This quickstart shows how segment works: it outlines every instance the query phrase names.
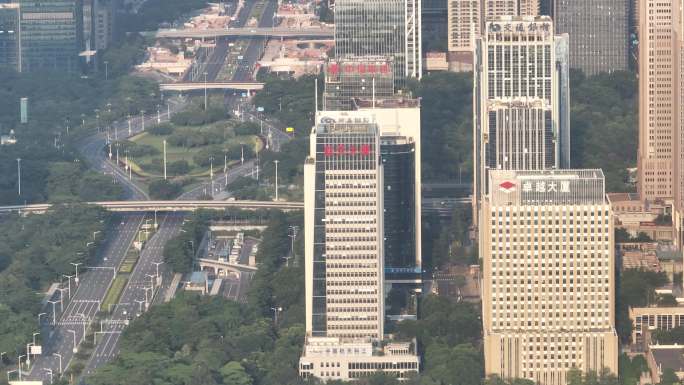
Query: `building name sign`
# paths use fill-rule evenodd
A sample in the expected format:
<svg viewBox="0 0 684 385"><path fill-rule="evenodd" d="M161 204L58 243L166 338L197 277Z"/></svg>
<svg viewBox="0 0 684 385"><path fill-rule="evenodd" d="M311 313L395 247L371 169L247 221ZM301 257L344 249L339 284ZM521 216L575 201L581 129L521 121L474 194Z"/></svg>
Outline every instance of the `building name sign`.
<svg viewBox="0 0 684 385"><path fill-rule="evenodd" d="M532 181L527 180L521 182L521 189L523 193L547 193L551 192L562 193L570 193L570 181L566 180L538 181L540 180ZM499 184L499 190L505 193L510 193L515 191L517 186L516 183L509 181L505 181Z"/></svg>
<svg viewBox="0 0 684 385"><path fill-rule="evenodd" d="M542 32L547 35L550 33L551 28L551 24L546 22L541 23L531 23L527 24L523 23L489 23L489 32L509 32L511 33L515 31L520 33L525 32Z"/></svg>
<svg viewBox="0 0 684 385"><path fill-rule="evenodd" d="M339 145L324 145L324 157L330 157L334 155L354 155L371 156L371 147L369 144L353 145L337 144Z"/></svg>
<svg viewBox="0 0 684 385"><path fill-rule="evenodd" d="M346 63L342 64L336 63L330 63L327 68L328 72L332 75L337 75L342 72L346 74L373 74L377 73L382 74L388 74L390 71L390 66L386 63L382 64L370 63Z"/></svg>

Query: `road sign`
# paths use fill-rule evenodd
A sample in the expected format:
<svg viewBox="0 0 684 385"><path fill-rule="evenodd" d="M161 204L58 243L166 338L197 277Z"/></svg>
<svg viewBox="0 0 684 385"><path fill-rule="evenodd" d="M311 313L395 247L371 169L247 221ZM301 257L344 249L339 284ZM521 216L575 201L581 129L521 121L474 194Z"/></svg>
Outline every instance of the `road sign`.
<svg viewBox="0 0 684 385"><path fill-rule="evenodd" d="M259 106L258 108L257 106L257 110L258 112L262 112L264 111L264 107Z"/></svg>

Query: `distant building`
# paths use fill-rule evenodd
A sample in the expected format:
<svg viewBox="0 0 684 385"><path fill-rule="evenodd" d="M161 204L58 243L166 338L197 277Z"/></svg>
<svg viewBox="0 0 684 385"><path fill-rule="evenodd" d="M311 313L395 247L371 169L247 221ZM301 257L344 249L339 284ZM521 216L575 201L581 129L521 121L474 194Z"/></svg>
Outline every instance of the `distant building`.
<svg viewBox="0 0 684 385"><path fill-rule="evenodd" d="M488 22L485 34L476 40L474 84L474 194L474 218L478 217L478 201L480 197L489 193L487 186L487 172L491 170L539 170L569 168L570 162L569 75L568 64L568 35L556 36L549 16L526 17L500 17Z"/></svg>
<svg viewBox="0 0 684 385"><path fill-rule="evenodd" d="M680 381L684 380L684 346L674 344L676 345L650 345L646 357L646 358L649 369L651 383L655 384L662 383L663 378L662 377L665 370L672 369L677 377Z"/></svg>
<svg viewBox="0 0 684 385"><path fill-rule="evenodd" d="M25 71L47 71L76 72L80 67L79 53L81 49L82 33L82 9L78 0L46 0L39 2L32 0L18 0L21 11L22 68Z"/></svg>
<svg viewBox="0 0 684 385"><path fill-rule="evenodd" d="M384 200L384 167L381 156L380 130L377 124L362 114L349 113L346 119L331 118L322 110L316 117L316 124L310 136L310 154L304 166L305 216L306 342L299 366L300 375L305 378L316 377L325 380L337 379L346 380L365 377L379 370L402 378L419 369L419 360L413 343L385 342L384 325L385 321L384 238L383 214Z"/></svg>
<svg viewBox="0 0 684 385"><path fill-rule="evenodd" d="M407 78L420 78L422 74L421 22L421 0L336 0L335 5L335 57L341 59L351 56L381 56L393 58L395 82L398 86L403 86Z"/></svg>
<svg viewBox="0 0 684 385"><path fill-rule="evenodd" d="M618 339L615 329L615 264L613 234L610 206L605 197L603 174L601 170L572 170L516 171L493 170L488 173L490 189L482 204L479 246L483 267L483 309L485 374L509 378L525 378L542 385L566 385L568 371L575 368L583 372L600 372L605 368L616 375L618 367Z"/></svg>
<svg viewBox="0 0 684 385"><path fill-rule="evenodd" d="M8 3L6 4L0 4L0 68L11 68L21 73L21 44L20 8L18 3Z"/></svg>
<svg viewBox="0 0 684 385"><path fill-rule="evenodd" d="M603 72L611 72L628 69L628 49L629 35L628 26L629 0L592 0L588 1L568 0L554 0L553 11L553 18L557 34L567 33L570 37L569 43L570 47L569 63L571 68L581 69L586 75L592 75Z"/></svg>
<svg viewBox="0 0 684 385"><path fill-rule="evenodd" d="M448 0L448 45L450 70L458 72L473 71L473 57L475 49L475 40L484 29L486 22L501 16L539 16L539 0Z"/></svg>
<svg viewBox="0 0 684 385"><path fill-rule="evenodd" d="M431 51L439 51L444 52L447 46L448 26L448 0L422 0L421 9L422 20L421 21L422 33L422 49L424 52Z"/></svg>
<svg viewBox="0 0 684 385"><path fill-rule="evenodd" d="M646 335L657 330L669 330L677 327L684 326L684 307L680 306L673 307L638 307L629 309L629 317L632 322L632 326L631 343L637 345L644 347L651 343L650 337Z"/></svg>
<svg viewBox="0 0 684 385"><path fill-rule="evenodd" d="M394 71L392 58L367 56L363 57L349 56L339 59L331 59L325 65L325 87L323 101L323 110L332 111L350 110L354 109L353 98L384 98L394 95Z"/></svg>

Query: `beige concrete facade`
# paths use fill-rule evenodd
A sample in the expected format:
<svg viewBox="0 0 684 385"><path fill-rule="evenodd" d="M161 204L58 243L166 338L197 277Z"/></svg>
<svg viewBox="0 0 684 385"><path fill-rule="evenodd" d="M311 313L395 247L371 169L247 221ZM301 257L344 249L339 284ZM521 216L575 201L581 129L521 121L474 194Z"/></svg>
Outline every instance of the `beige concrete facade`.
<svg viewBox="0 0 684 385"><path fill-rule="evenodd" d="M479 234L481 255L483 259L483 310L485 369L487 375L495 374L505 378L526 378L543 385L565 385L567 372L573 367L585 372L606 369L617 374L618 341L614 326L614 274L615 266L613 232L610 206L605 198L603 173L599 170L550 170L546 171L489 171L490 191L483 201Z"/></svg>
<svg viewBox="0 0 684 385"><path fill-rule="evenodd" d="M639 131L638 167L639 175L638 190L642 200L675 200L675 205L680 207L681 196L684 191L681 187L682 178L677 175L681 172L681 144L683 139L681 135L679 114L680 92L680 53L682 28L681 23L681 0L664 1L658 0L640 0L638 3L639 27Z"/></svg>
<svg viewBox="0 0 684 385"><path fill-rule="evenodd" d="M447 0L447 11L448 45L450 69L457 72L473 70L473 53L475 49L475 40L484 30L486 22L501 16L539 16L539 0Z"/></svg>
<svg viewBox="0 0 684 385"><path fill-rule="evenodd" d="M644 340L649 331L658 330L669 330L675 327L684 326L684 306L678 306L674 307L642 307L629 309L629 317L633 325L631 337L632 344L650 344L651 340Z"/></svg>

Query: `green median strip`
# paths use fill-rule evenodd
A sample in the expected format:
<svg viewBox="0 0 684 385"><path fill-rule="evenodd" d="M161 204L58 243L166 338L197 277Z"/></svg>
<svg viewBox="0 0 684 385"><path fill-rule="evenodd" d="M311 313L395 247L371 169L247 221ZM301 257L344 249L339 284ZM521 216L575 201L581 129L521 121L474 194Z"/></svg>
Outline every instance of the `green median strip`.
<svg viewBox="0 0 684 385"><path fill-rule="evenodd" d="M101 306L101 311L109 311L110 306L117 304L120 297L124 289L129 278L129 274L119 274L114 280L106 295L104 300Z"/></svg>

